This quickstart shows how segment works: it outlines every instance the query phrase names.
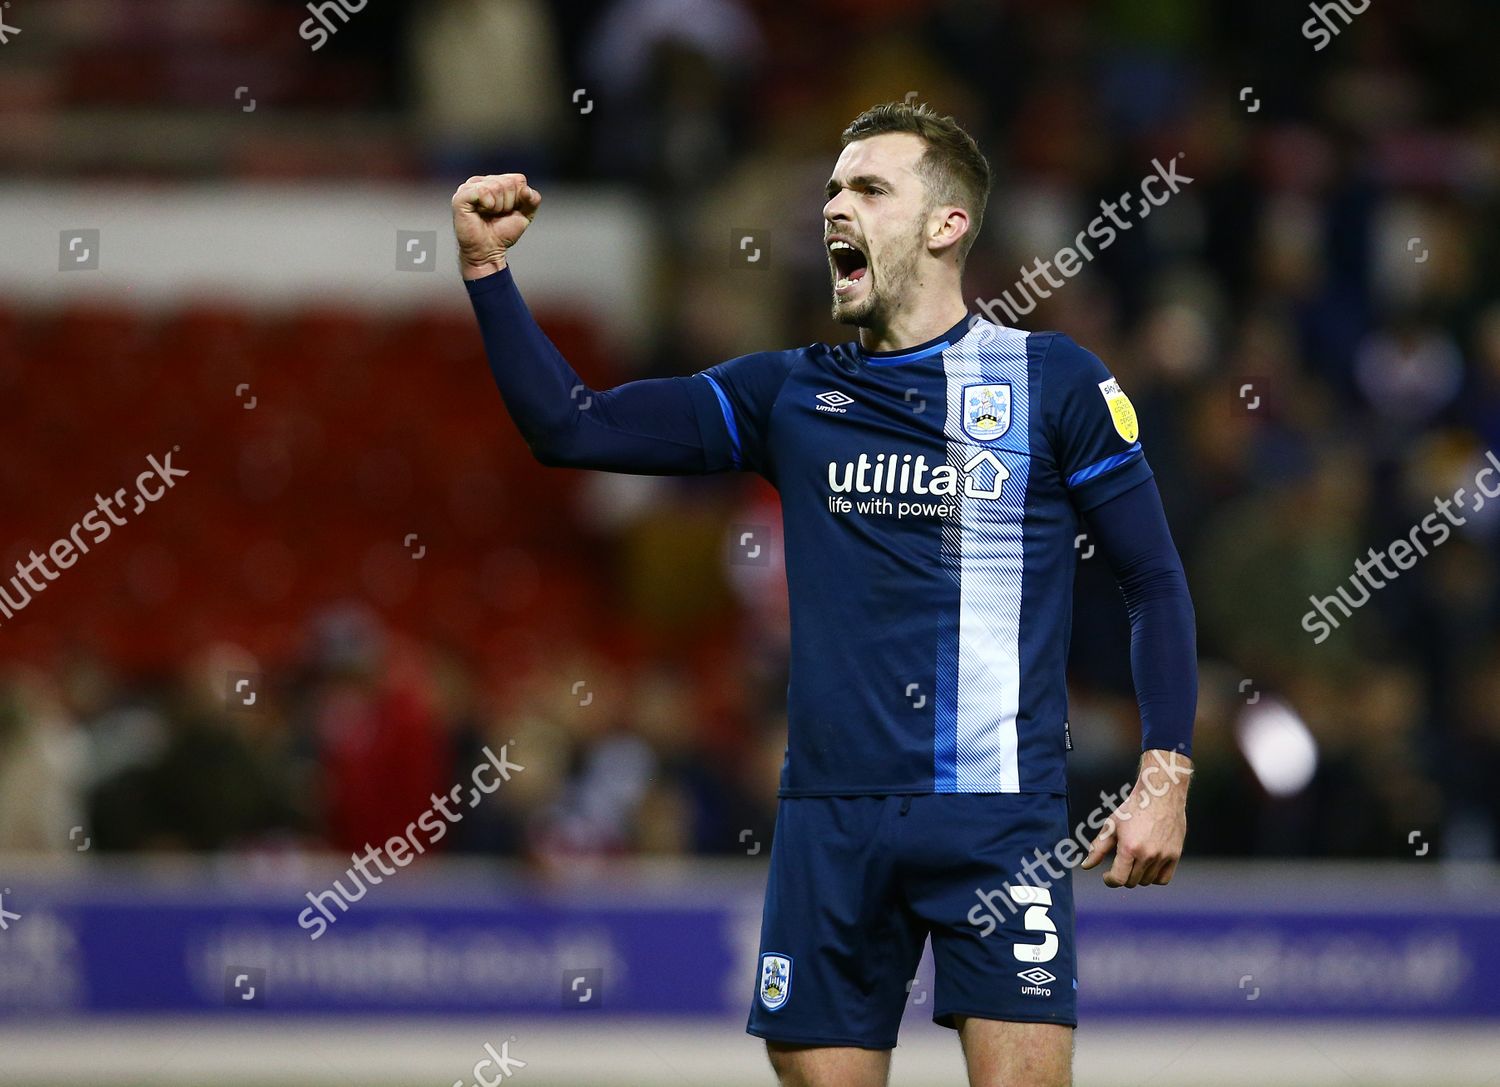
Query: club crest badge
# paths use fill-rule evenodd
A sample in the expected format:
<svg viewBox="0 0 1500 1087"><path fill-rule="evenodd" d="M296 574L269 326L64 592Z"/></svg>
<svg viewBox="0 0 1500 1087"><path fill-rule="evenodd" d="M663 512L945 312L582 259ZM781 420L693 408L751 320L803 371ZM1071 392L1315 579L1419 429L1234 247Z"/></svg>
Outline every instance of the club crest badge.
<svg viewBox="0 0 1500 1087"><path fill-rule="evenodd" d="M759 998L764 1007L770 1011L776 1011L785 1004L789 996L792 962L791 957L767 952L761 956L760 969Z"/></svg>
<svg viewBox="0 0 1500 1087"><path fill-rule="evenodd" d="M1008 431L1011 421L1011 386L1008 382L965 386L963 390L963 430L970 437L979 441L996 440Z"/></svg>

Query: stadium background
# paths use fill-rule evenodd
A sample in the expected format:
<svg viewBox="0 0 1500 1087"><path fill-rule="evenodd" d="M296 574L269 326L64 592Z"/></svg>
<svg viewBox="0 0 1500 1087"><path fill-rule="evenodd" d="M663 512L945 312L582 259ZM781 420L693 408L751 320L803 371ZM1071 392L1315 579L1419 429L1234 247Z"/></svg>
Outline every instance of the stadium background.
<svg viewBox="0 0 1500 1087"><path fill-rule="evenodd" d="M1125 1058L1142 1083L1226 1079L1226 1052L1257 1082L1484 1082L1500 1010L1475 973L1495 944L1500 814L1500 678L1495 507L1479 511L1317 644L1301 624L1310 596L1332 597L1367 549L1407 535L1500 449L1500 96L1480 2L1372 3L1317 50L1299 3L933 3L737 0L370 2L313 50L300 3L13 0L0 53L0 568L7 574L169 450L188 475L0 623L0 888L15 919L0 936L0 1069L8 1082L450 1082L508 1037L537 1083L761 1082L757 1044L737 1033L748 974L661 950L701 921L724 957L753 931L784 738L785 606L774 492L754 479L644 480L540 469L502 413L454 266L446 201L469 174L524 170L548 201L513 259L519 283L553 339L593 385L696 370L745 351L847 336L830 322L817 212L841 127L869 103L912 96L958 116L992 159L997 184L965 284L973 300L994 299L1173 155L1190 181L1019 322L1064 330L1107 360L1136 405L1197 603L1203 678L1187 865L1172 890L1081 896L1111 939L1160 950L1175 932L1197 933L1207 957L1180 967L1181 988L1121 983L1080 1038L1080 1083L1099 1082ZM474 924L591 934L640 954L593 1012L499 980L464 997L283 988L271 966L254 1013L206 984L149 986L239 937L237 967L279 938L313 948L293 920L303 897L344 874L343 856L397 833L482 760L488 744L526 767L319 943L397 923L438 939L460 907ZM1079 817L1133 777L1137 737L1123 608L1083 540L1071 668L1074 806ZM1444 963L1421 998L1356 998L1385 953ZM944 1036L920 1029L919 984L896 1082L952 1073ZM1227 932L1292 941L1256 974L1256 947L1214 943ZM597 950L539 957L537 970L604 969ZM1365 965L1328 982L1341 930ZM1312 916L1328 928L1327 946L1298 946Z"/></svg>

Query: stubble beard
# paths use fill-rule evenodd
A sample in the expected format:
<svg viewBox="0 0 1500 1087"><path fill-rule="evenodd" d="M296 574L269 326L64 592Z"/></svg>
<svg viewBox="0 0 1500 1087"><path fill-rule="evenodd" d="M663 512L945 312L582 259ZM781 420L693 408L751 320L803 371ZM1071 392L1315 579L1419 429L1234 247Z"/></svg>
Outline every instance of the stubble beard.
<svg viewBox="0 0 1500 1087"><path fill-rule="evenodd" d="M872 278L866 296L858 303L845 303L835 297L831 311L832 319L838 323L861 328L875 327L888 321L892 307L886 303L888 299L899 299L916 280L917 252L914 248L899 256L892 258L888 273L881 278L890 285L888 290L874 280L873 264L867 264L867 276Z"/></svg>

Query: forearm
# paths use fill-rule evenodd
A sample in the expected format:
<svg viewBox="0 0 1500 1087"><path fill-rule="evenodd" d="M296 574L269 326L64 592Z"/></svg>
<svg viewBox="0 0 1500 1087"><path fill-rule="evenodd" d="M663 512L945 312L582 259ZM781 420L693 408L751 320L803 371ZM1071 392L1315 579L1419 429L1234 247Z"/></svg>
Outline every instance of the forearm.
<svg viewBox="0 0 1500 1087"><path fill-rule="evenodd" d="M1179 566L1174 574L1160 573L1143 579L1124 591L1131 625L1131 655L1132 673L1142 724L1142 750L1172 751L1190 756L1197 695L1197 672L1195 618L1185 579Z"/></svg>
<svg viewBox="0 0 1500 1087"><path fill-rule="evenodd" d="M1195 617L1182 565L1170 535L1154 480L1147 481L1090 512L1090 527L1121 588L1131 626L1131 666L1142 725L1142 750L1191 754L1197 695L1197 670Z"/></svg>
<svg viewBox="0 0 1500 1087"><path fill-rule="evenodd" d="M481 331L491 374L510 414L528 445L540 456L572 427L581 398L572 392L584 383L534 321L505 269L492 277L467 281L467 288Z"/></svg>

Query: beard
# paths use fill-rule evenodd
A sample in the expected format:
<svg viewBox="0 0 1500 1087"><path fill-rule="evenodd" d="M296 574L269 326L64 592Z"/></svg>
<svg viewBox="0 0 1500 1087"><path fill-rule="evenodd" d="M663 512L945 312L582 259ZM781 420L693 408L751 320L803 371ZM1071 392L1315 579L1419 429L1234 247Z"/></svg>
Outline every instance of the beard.
<svg viewBox="0 0 1500 1087"><path fill-rule="evenodd" d="M870 283L863 298L857 301L844 301L835 296L831 309L831 317L836 322L856 327L867 328L883 325L890 317L900 299L904 297L916 278L918 252L915 244L904 251L893 255L885 262L883 274L877 280L873 261L868 262L866 276Z"/></svg>

